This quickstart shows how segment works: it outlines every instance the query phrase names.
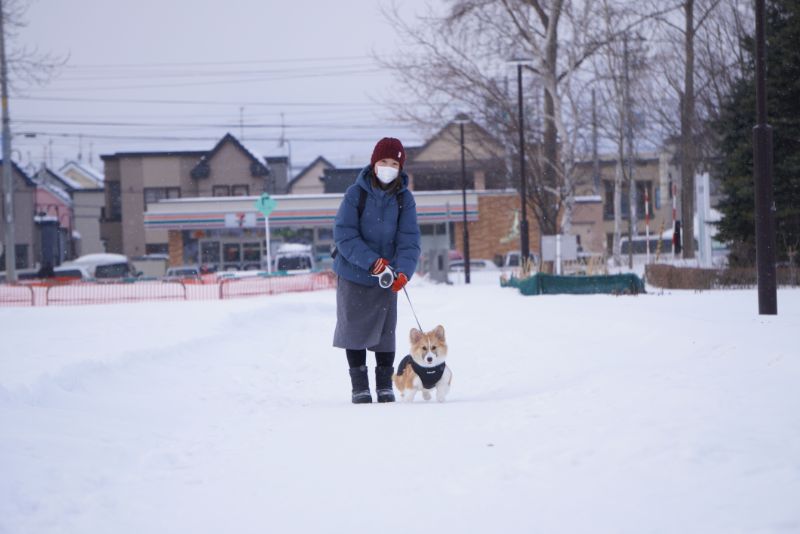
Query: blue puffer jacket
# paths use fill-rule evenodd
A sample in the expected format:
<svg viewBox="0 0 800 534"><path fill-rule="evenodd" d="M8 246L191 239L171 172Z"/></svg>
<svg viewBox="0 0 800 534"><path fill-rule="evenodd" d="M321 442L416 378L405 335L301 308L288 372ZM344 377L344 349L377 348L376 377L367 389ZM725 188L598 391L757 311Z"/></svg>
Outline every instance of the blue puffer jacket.
<svg viewBox="0 0 800 534"><path fill-rule="evenodd" d="M401 171L401 189L395 193L388 193L377 187L372 186L372 170L369 164L360 173L355 183L347 189L335 219L334 238L338 253L334 261L334 271L344 279L367 286L377 286L377 278L370 275L369 270L376 260L382 257L388 259L392 268L397 272L403 272L410 280L416 269L420 253L420 231L417 223L416 206L412 193L407 189L408 176ZM359 221L358 208L360 189L366 190L367 194L364 210ZM398 199L401 195L403 207L398 221Z"/></svg>

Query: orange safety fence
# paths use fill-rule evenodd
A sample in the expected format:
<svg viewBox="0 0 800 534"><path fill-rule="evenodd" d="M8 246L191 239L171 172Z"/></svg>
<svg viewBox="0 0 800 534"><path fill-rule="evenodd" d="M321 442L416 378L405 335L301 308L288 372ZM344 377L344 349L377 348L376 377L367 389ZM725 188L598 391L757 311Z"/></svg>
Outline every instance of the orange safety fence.
<svg viewBox="0 0 800 534"><path fill-rule="evenodd" d="M222 280L219 285L219 299L226 299L249 296L270 295L279 293L312 291L335 288L337 279L335 273L327 272L289 276L256 277L246 278L234 278Z"/></svg>
<svg viewBox="0 0 800 534"><path fill-rule="evenodd" d="M128 303L132 302L216 300L294 292L312 291L335 288L337 277L332 271L294 275L282 275L221 278L209 277L195 279L160 281L154 280L58 281L39 281L31 283L10 285L0 284L0 306L43 306Z"/></svg>
<svg viewBox="0 0 800 534"><path fill-rule="evenodd" d="M176 301L187 300L187 293L185 285L180 282L141 281L143 282L104 282L100 283L84 282L78 282L52 285L47 287L45 297L45 305L63 305L100 304L151 301Z"/></svg>
<svg viewBox="0 0 800 534"><path fill-rule="evenodd" d="M35 298L34 291L29 285L20 285L2 284L0 287L0 306L19 306L23 307L35 305Z"/></svg>

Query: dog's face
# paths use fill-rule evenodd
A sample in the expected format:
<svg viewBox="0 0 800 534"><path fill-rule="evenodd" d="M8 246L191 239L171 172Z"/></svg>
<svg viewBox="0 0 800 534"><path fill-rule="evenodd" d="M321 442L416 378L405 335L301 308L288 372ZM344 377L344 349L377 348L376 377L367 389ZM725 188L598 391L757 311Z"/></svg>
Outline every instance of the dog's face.
<svg viewBox="0 0 800 534"><path fill-rule="evenodd" d="M411 355L418 364L425 367L434 367L444 362L447 355L447 347L444 328L440 325L433 330L425 334L419 330L412 328L410 332Z"/></svg>

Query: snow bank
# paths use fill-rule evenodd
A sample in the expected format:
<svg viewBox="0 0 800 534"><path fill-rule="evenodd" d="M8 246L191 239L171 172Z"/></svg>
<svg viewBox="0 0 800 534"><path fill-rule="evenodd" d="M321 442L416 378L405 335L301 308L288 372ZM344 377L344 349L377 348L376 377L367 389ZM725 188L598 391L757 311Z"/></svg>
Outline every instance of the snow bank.
<svg viewBox="0 0 800 534"><path fill-rule="evenodd" d="M756 292L673 292L632 297L592 296L526 296L497 286L496 274L476 277L473 285L436 286L416 277L407 288L423 327L446 326L455 381L447 403L352 406L344 354L331 347L336 305L333 291L218 302L162 303L64 308L0 309L3 347L0 363L0 533L281 532L404 532L420 527L452 532L676 533L786 532L800 530L800 419L797 414L799 371L795 333L800 316L800 291L779 292L779 317L758 317ZM416 323L401 295L398 351L407 350L406 332Z"/></svg>

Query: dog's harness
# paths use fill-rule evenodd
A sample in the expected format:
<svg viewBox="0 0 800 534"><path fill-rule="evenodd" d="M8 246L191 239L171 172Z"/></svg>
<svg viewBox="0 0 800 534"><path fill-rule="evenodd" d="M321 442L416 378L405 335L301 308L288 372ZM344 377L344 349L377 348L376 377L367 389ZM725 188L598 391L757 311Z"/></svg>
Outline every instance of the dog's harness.
<svg viewBox="0 0 800 534"><path fill-rule="evenodd" d="M411 365L412 370L417 374L422 382L424 389L432 389L442 379L446 364L442 363L434 367L423 367L413 360L412 355L406 355L401 361L398 367L398 375L402 375L408 365Z"/></svg>

